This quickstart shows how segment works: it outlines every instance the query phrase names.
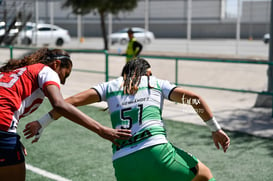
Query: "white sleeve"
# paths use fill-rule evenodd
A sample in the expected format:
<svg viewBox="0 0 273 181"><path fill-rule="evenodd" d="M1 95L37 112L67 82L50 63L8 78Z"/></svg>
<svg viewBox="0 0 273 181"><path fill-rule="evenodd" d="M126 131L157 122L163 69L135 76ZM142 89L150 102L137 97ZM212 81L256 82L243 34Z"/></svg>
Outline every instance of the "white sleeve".
<svg viewBox="0 0 273 181"><path fill-rule="evenodd" d="M101 101L106 101L106 96L108 84L106 81L106 83L102 83L95 86L92 88L95 89L97 91L100 97Z"/></svg>
<svg viewBox="0 0 273 181"><path fill-rule="evenodd" d="M59 88L60 86L60 79L57 73L49 67L47 66L46 66L39 72L38 77L38 79L39 87L43 89L44 89L45 86L50 84L54 84L58 86Z"/></svg>
<svg viewBox="0 0 273 181"><path fill-rule="evenodd" d="M170 94L175 87L176 89L176 85L171 83L170 82L166 80L162 80L158 79L158 83L162 91L163 95L165 99L169 99Z"/></svg>

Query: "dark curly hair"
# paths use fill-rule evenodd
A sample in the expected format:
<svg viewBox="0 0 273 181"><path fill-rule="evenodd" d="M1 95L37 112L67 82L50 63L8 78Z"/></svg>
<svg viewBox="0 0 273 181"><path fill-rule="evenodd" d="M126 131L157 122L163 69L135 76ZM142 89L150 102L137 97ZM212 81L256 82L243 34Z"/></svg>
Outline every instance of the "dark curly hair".
<svg viewBox="0 0 273 181"><path fill-rule="evenodd" d="M61 67L67 68L70 66L72 66L72 62L70 58L70 55L65 51L60 49L56 49L50 50L46 48L43 48L36 51L35 52L23 57L23 58L18 60L14 59L12 59L7 62L1 67L0 68L0 72L8 72L18 68L33 64L40 63L47 65L49 65L55 60L60 60L61 62Z"/></svg>
<svg viewBox="0 0 273 181"><path fill-rule="evenodd" d="M123 68L121 76L123 76L124 80L124 84L123 85L124 89L124 93L133 94L138 90L138 86L140 82L141 78L141 76L147 75L147 70L152 67L150 65L145 59L141 58L138 57L129 61ZM150 84L149 86L149 81L148 82L148 87L151 88ZM149 79L149 75L148 78Z"/></svg>

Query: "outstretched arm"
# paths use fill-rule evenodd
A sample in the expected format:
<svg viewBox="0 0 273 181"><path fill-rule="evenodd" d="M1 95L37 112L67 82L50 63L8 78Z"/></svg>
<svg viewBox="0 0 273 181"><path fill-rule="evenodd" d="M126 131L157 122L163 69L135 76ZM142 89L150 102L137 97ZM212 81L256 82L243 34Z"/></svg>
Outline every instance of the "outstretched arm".
<svg viewBox="0 0 273 181"><path fill-rule="evenodd" d="M170 99L173 101L185 104L190 104L194 109L197 113L208 126L211 129L212 133L212 137L215 145L218 149L220 148L219 144L221 145L224 152L227 150L230 144L230 139L227 135L221 128L214 117L213 116L212 112L207 104L204 99L195 93L191 91L186 90L182 88L177 87L171 92Z"/></svg>
<svg viewBox="0 0 273 181"><path fill-rule="evenodd" d="M93 89L88 89L86 90L69 97L65 99L65 103L66 102L73 105L77 107L80 106L82 106L90 104L97 102L100 102L100 98L97 92ZM62 115L58 113L55 109L54 109L50 111L50 113L53 119L55 120L59 119Z"/></svg>
<svg viewBox="0 0 273 181"><path fill-rule="evenodd" d="M109 140L115 144L117 144L114 139L126 139L131 136L130 131L126 130L116 129L109 128L102 125L88 116L86 115L75 107L72 105L79 106L84 105L95 102L99 101L99 97L96 91L92 89L82 92L65 100L63 100L62 96L59 90L56 86L52 85L53 86L47 86L47 94L50 101L54 109L50 113L53 119L58 119L61 115L72 121L96 133L102 137ZM34 129L34 124L37 126L37 121L36 123L31 123L27 124L25 128L24 133L27 139L32 137L38 133L37 129L38 128ZM38 141L38 139L33 141L33 142Z"/></svg>

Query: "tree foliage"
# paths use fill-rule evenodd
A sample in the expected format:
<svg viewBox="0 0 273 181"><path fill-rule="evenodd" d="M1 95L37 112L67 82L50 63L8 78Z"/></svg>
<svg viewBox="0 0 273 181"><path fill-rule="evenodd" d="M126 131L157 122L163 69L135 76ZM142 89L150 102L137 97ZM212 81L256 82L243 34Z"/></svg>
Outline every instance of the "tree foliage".
<svg viewBox="0 0 273 181"><path fill-rule="evenodd" d="M131 11L137 6L137 0L66 0L62 7L66 8L71 7L74 14L81 15L85 15L93 11L98 13L100 17L102 33L104 41L104 49L108 49L107 37L106 33L105 18L108 13L110 13L114 15L116 15L120 12Z"/></svg>

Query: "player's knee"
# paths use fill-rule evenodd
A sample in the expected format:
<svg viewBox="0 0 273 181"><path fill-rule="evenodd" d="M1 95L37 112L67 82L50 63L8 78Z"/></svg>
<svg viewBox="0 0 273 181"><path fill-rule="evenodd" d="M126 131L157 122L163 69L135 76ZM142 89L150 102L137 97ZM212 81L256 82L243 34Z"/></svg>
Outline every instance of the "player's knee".
<svg viewBox="0 0 273 181"><path fill-rule="evenodd" d="M201 162L199 162L197 166L197 171L198 169L196 176L197 177L193 180L196 181L208 181L213 178L213 176L209 168L206 166Z"/></svg>

